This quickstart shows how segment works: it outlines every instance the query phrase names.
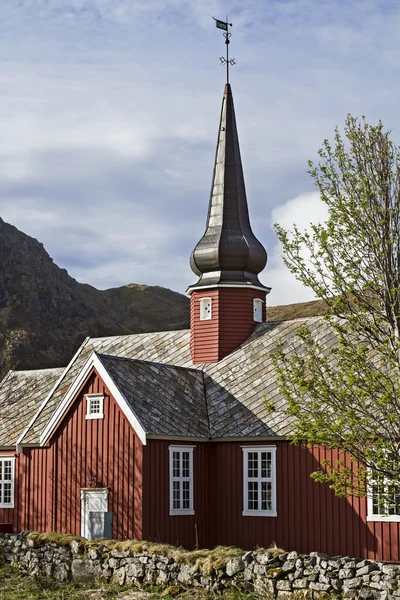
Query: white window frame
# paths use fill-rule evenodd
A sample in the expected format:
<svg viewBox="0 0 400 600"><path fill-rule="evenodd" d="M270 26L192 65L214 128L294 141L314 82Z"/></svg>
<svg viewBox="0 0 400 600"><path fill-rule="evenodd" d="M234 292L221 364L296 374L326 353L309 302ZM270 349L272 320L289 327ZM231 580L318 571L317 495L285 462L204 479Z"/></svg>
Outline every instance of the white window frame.
<svg viewBox="0 0 400 600"><path fill-rule="evenodd" d="M14 507L15 485L15 456L8 456L2 455L0 458L0 462L11 461L11 480L4 480L4 463L2 469L3 479L0 480L1 485L2 484L11 482L11 499L10 503L0 502L0 508L13 509ZM2 493L2 499L4 496L4 490Z"/></svg>
<svg viewBox="0 0 400 600"><path fill-rule="evenodd" d="M170 488L170 507L169 514L170 516L181 515L194 515L194 502L193 491L194 487L193 482L193 453L195 446L188 446L182 445L178 446L174 445L175 446L169 446L169 466ZM182 501L182 488L183 490L182 481L189 481L189 508L185 509L181 508L178 509L174 508L173 487L174 481L180 481L181 503ZM182 477L182 452L189 452L189 477ZM173 472L173 452L180 452L180 477L174 477Z"/></svg>
<svg viewBox="0 0 400 600"><path fill-rule="evenodd" d="M242 516L277 517L276 494L276 446L247 446L242 447L243 455L243 508ZM264 482L271 483L271 488L272 510L261 510L263 509L254 510L248 508L248 483L252 481L257 481L259 485L259 490L261 487L261 483ZM262 452L271 452L271 478L265 478L259 477L255 478L248 478L248 456L250 452L256 452L260 454ZM259 466L261 463L259 455Z"/></svg>
<svg viewBox="0 0 400 600"><path fill-rule="evenodd" d="M254 298L253 301L253 320L258 323L262 323L263 321L263 300L259 298ZM255 314L256 306L259 306L260 310L260 319L256 319L255 317L256 315Z"/></svg>
<svg viewBox="0 0 400 600"><path fill-rule="evenodd" d="M212 319L212 298L210 297L203 297L205 298L200 298L199 303L200 301L200 320L203 321L207 321ZM206 302L210 302L210 313L206 315L204 305Z"/></svg>
<svg viewBox="0 0 400 600"><path fill-rule="evenodd" d="M104 419L104 393L98 394L87 394L85 395L87 403L86 412L86 420L100 419ZM100 400L99 407L99 412L91 413L91 400Z"/></svg>
<svg viewBox="0 0 400 600"><path fill-rule="evenodd" d="M374 500L373 495L373 485L370 480L368 487L367 512L367 521L372 522L400 522L400 514L397 515L393 514L374 514L373 511ZM390 485L390 480L386 477L384 483L385 487Z"/></svg>

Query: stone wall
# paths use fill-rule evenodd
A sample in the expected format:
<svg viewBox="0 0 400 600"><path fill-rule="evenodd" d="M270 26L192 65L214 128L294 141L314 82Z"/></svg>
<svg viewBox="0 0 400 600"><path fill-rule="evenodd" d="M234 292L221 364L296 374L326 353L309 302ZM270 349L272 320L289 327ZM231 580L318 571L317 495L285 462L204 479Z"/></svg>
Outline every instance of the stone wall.
<svg viewBox="0 0 400 600"><path fill-rule="evenodd" d="M233 586L243 590L259 592L263 598L283 600L324 600L330 598L400 598L400 565L387 564L341 556L332 557L315 552L305 556L293 552L279 554L278 550L247 552L222 561L206 561L202 552L202 562L197 558L198 554L175 550L176 559L172 548L142 543L138 552L133 549L121 549L121 544L114 547L78 539L65 539L62 544L46 539L34 539L36 535L22 534L16 535L0 534L0 565L10 564L34 576L41 575L53 577L60 581L74 580L78 581L113 580L122 585L129 583L135 586L155 585L188 587L193 586L202 587L218 592Z"/></svg>

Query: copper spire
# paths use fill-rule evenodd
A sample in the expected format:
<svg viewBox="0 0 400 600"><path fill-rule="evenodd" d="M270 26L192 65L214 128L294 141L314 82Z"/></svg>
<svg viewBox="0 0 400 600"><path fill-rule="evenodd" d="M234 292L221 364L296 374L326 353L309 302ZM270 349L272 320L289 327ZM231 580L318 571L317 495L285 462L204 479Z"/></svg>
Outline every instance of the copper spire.
<svg viewBox="0 0 400 600"><path fill-rule="evenodd" d="M245 187L232 93L230 84L226 84L223 98L218 141L210 200L205 234L194 249L191 256L191 267L195 274L199 276L199 280L192 288L221 284L231 284L254 285L267 289L259 282L258 275L265 267L267 260L267 254L264 248L254 235L250 225Z"/></svg>

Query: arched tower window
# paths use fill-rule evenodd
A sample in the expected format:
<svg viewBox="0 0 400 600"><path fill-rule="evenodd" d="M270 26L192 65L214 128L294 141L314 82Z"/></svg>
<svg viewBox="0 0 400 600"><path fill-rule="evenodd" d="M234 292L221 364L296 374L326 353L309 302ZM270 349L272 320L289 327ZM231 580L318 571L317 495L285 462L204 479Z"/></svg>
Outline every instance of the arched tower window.
<svg viewBox="0 0 400 600"><path fill-rule="evenodd" d="M263 302L261 299L255 298L253 301L253 317L255 322L257 322L261 323L262 321Z"/></svg>
<svg viewBox="0 0 400 600"><path fill-rule="evenodd" d="M208 297L209 298L201 298L200 301L200 320L211 320L212 316L212 299Z"/></svg>

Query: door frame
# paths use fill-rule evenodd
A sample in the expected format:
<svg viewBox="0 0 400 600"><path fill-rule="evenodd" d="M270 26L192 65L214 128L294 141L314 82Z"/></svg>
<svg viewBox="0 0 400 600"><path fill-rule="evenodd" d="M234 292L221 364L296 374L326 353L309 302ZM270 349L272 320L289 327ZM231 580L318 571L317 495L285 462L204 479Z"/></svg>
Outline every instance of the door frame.
<svg viewBox="0 0 400 600"><path fill-rule="evenodd" d="M87 535L89 527L89 514L86 510L88 496L95 494L102 494L105 496L106 504L106 512L108 512L109 488L81 488L81 537L87 538Z"/></svg>

